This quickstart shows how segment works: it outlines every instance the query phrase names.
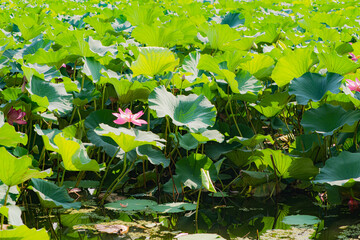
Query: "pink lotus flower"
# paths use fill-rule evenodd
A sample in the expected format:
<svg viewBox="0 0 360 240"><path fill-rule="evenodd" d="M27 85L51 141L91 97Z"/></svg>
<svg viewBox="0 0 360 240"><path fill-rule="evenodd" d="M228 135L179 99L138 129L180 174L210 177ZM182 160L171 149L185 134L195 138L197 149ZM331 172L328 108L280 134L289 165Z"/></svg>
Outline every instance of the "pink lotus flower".
<svg viewBox="0 0 360 240"><path fill-rule="evenodd" d="M12 107L11 108L7 114L7 120L10 125L13 125L14 122L18 124L27 124L26 120L21 119L27 114L21 110L22 109L16 110Z"/></svg>
<svg viewBox="0 0 360 240"><path fill-rule="evenodd" d="M141 124L147 124L146 120L138 119L139 118L144 114L143 111L141 111L135 114L132 114L131 110L127 108L125 111L125 114L119 107L119 112L121 113L111 113L119 119L114 120L114 123L119 124L123 124L127 122L130 122L136 125L141 126Z"/></svg>
<svg viewBox="0 0 360 240"><path fill-rule="evenodd" d="M353 81L349 79L345 80L347 81L347 85L351 91L355 91L360 92L360 82L357 77L356 79L355 77L355 81Z"/></svg>
<svg viewBox="0 0 360 240"><path fill-rule="evenodd" d="M351 56L351 60L356 61L360 58L360 56L356 56L355 54L351 53L348 54Z"/></svg>

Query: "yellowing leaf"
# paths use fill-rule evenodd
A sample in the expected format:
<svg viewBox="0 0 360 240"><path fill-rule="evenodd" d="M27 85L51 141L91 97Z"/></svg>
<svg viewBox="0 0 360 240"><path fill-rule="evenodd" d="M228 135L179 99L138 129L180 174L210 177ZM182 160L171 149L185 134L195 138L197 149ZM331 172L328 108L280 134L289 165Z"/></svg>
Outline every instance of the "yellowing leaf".
<svg viewBox="0 0 360 240"><path fill-rule="evenodd" d="M175 55L170 50L166 48L156 47L144 47L139 49L140 53L136 61L132 65L130 69L133 71L133 78L139 75L143 75L152 77L159 74L162 74L167 71L173 71L178 64L180 59L175 59Z"/></svg>

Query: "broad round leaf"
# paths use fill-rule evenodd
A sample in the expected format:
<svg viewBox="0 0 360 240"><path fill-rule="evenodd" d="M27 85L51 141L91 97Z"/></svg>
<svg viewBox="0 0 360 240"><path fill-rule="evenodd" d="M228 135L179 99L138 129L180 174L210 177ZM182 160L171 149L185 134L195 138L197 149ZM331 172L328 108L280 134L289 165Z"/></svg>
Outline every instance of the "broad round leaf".
<svg viewBox="0 0 360 240"><path fill-rule="evenodd" d="M194 94L191 94L187 96L183 95L175 96L171 93L166 90L164 86L160 86L162 87L155 88L153 92L149 95L149 107L156 111L158 117L165 117L166 115L170 117L175 125L180 126L186 126L190 129L196 131L202 128L206 128L210 126L214 125L216 116L216 109L206 97L202 95L199 96Z"/></svg>
<svg viewBox="0 0 360 240"><path fill-rule="evenodd" d="M89 158L86 151L85 147L81 141L74 138L69 140L63 137L62 134L59 134L54 137L54 142L58 148L56 150L62 157L63 163L66 170L71 171L99 171L99 165L96 161Z"/></svg>
<svg viewBox="0 0 360 240"><path fill-rule="evenodd" d="M66 209L72 208L77 209L81 208L81 203L79 202L74 202L74 198L73 200L68 194L67 190L63 187L59 187L53 183L51 182L40 179L32 179L31 182L31 186L28 188L32 190L38 195L41 205L46 208L53 208L62 207Z"/></svg>
<svg viewBox="0 0 360 240"><path fill-rule="evenodd" d="M15 229L5 230L0 231L0 239L12 239L31 240L35 239L38 240L48 240L50 239L48 233L47 233L45 228L43 228L39 230L33 229L35 228L30 229L25 225L21 225L23 226L16 227Z"/></svg>
<svg viewBox="0 0 360 240"><path fill-rule="evenodd" d="M322 221L318 218L319 217L308 215L288 215L290 216L285 216L282 222L289 225L313 225L318 223Z"/></svg>
<svg viewBox="0 0 360 240"><path fill-rule="evenodd" d="M192 211L196 209L196 204L183 202L175 202L171 203L167 203L163 204L155 205L150 206L150 209L156 212L163 213L178 213L186 211Z"/></svg>
<svg viewBox="0 0 360 240"><path fill-rule="evenodd" d="M332 135L335 131L347 124L351 126L360 119L360 110L349 111L345 111L341 106L334 106L329 104L325 104L316 109L311 109L305 112L302 119L301 124L304 128L306 133L311 132L315 132L320 133L326 136Z"/></svg>
<svg viewBox="0 0 360 240"><path fill-rule="evenodd" d="M296 95L296 99L299 104L305 105L311 100L315 102L320 101L323 97L328 91L336 94L340 92L340 87L343 76L335 73L328 73L326 77L321 76L320 74L308 72L298 78L292 79L289 89L289 94L292 94Z"/></svg>
<svg viewBox="0 0 360 240"><path fill-rule="evenodd" d="M98 135L111 137L118 145L124 152L129 152L137 147L148 144L161 148L165 145L162 143L166 141L160 138L159 136L149 131L143 131L133 128L129 129L122 127L114 128L106 124L100 124L100 128L96 129L95 131Z"/></svg>
<svg viewBox="0 0 360 240"><path fill-rule="evenodd" d="M52 175L51 169L46 170L41 172L34 169L29 169L32 164L32 160L27 154L19 158L15 157L11 154L2 146L0 149L0 180L8 186L13 186L19 184L28 180L31 178L44 178Z"/></svg>
<svg viewBox="0 0 360 240"><path fill-rule="evenodd" d="M322 168L320 168L320 173L316 177L314 183L326 183L331 185L340 186L352 186L356 182L360 182L360 163L359 159L360 157L360 153L352 153L344 151L337 156L330 158L325 162L325 166Z"/></svg>
<svg viewBox="0 0 360 240"><path fill-rule="evenodd" d="M170 162L171 161L167 158L165 156L160 150L156 149L155 149L150 145L145 145L137 147L136 151L139 156L144 156L149 160L151 164L155 165L159 165L162 164L163 168L165 168L169 166Z"/></svg>
<svg viewBox="0 0 360 240"><path fill-rule="evenodd" d="M112 210L129 211L144 211L148 209L148 208L152 206L156 206L157 204L155 201L142 199L124 199L126 200L122 200L110 203L105 204L105 208L112 209Z"/></svg>
<svg viewBox="0 0 360 240"><path fill-rule="evenodd" d="M102 147L105 152L110 156L112 157L116 152L118 148L116 142L109 137L96 134L94 130L102 123L109 125L113 127L118 126L112 121L115 120L114 116L112 115L113 111L106 109L102 109L104 110L98 110L90 113L88 117L85 120L85 127L88 128L87 135L88 139L94 144L98 147Z"/></svg>
<svg viewBox="0 0 360 240"><path fill-rule="evenodd" d="M143 75L152 77L159 74L162 74L167 71L173 71L178 64L180 59L175 59L175 55L167 48L155 47L143 47L139 49L140 53L137 59L133 63L130 68L133 72L133 77L135 77L142 74Z"/></svg>
<svg viewBox="0 0 360 240"><path fill-rule="evenodd" d="M200 240L198 239L207 240L226 240L220 236L216 234L202 233L199 234L191 234L182 236L177 238L179 240Z"/></svg>
<svg viewBox="0 0 360 240"><path fill-rule="evenodd" d="M24 145L26 145L28 140L28 138L26 134L20 132L16 132L14 126L4 122L4 113L0 111L0 145L8 147L15 147L20 143Z"/></svg>

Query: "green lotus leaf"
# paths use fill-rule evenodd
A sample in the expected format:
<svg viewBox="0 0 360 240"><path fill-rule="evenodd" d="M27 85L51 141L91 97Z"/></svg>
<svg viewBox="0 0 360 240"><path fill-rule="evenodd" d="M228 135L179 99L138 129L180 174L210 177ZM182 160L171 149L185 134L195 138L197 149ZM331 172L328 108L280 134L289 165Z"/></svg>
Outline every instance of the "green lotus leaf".
<svg viewBox="0 0 360 240"><path fill-rule="evenodd" d="M220 143L224 141L224 135L222 134L217 130L210 130L202 129L198 132L194 132L196 133L191 132L190 134L200 143L205 143L209 141L215 141Z"/></svg>
<svg viewBox="0 0 360 240"><path fill-rule="evenodd" d="M263 43L261 42L270 43L275 43L279 38L280 32L278 28L275 24L270 24L264 24L261 29L261 31L264 33L256 38L255 43Z"/></svg>
<svg viewBox="0 0 360 240"><path fill-rule="evenodd" d="M46 26L38 23L38 21L34 20L33 15L21 15L21 17L17 16L13 18L12 18L11 22L17 25L21 33L22 38L23 38L27 41L36 37L42 33L45 30Z"/></svg>
<svg viewBox="0 0 360 240"><path fill-rule="evenodd" d="M240 33L226 24L222 25L223 24L217 24L211 25L205 24L200 27L200 31L204 33L208 40L210 45L210 48L215 49L226 51L227 50L234 50L238 48L236 48L237 42L235 42L241 38L241 37Z"/></svg>
<svg viewBox="0 0 360 240"><path fill-rule="evenodd" d="M154 89L154 90L149 96L149 107L156 111L158 117L162 117L169 116L172 120L175 125L180 126L186 126L190 129L196 131L202 128L206 128L215 124L216 111L215 108L211 103L205 96L201 95L200 96L193 94L187 96L183 95L174 96L172 93L168 92L164 86L162 86Z"/></svg>
<svg viewBox="0 0 360 240"><path fill-rule="evenodd" d="M106 124L100 123L100 128L96 129L95 133L101 136L107 136L112 138L118 145L123 151L128 152L140 146L149 144L157 147L161 149L164 145L165 140L160 138L159 136L151 132L143 131L133 128L129 129L122 127L114 128Z"/></svg>
<svg viewBox="0 0 360 240"><path fill-rule="evenodd" d="M12 186L17 185L26 181L32 178L44 178L52 175L51 169L44 171L39 171L35 169L31 169L32 159L29 155L25 155L19 158L15 157L11 154L2 146L0 149L0 180L8 186Z"/></svg>
<svg viewBox="0 0 360 240"><path fill-rule="evenodd" d="M360 64L356 63L350 59L346 56L340 56L335 52L331 52L333 53L319 53L318 57L320 61L319 66L324 66L327 70L329 72L337 73L341 75L345 75L346 74L354 71L358 68L360 67Z"/></svg>
<svg viewBox="0 0 360 240"><path fill-rule="evenodd" d="M253 105L254 108L262 114L268 118L273 117L283 110L282 109L286 106L289 98L289 96L287 92L279 92L269 95L267 95L263 98L261 100L259 104Z"/></svg>
<svg viewBox="0 0 360 240"><path fill-rule="evenodd" d="M302 119L301 124L303 126L306 133L311 132L316 132L326 136L332 135L335 131L346 125L350 126L360 119L360 111L358 110L345 111L341 106L335 106L328 104L324 104L316 109L311 109L305 112Z"/></svg>
<svg viewBox="0 0 360 240"><path fill-rule="evenodd" d="M46 97L49 103L48 110L57 112L61 115L66 114L72 110L72 99L73 99L72 95L67 93L65 89L64 84L58 84L45 81L35 76L33 76L30 82L30 87L26 89L32 94L36 95L40 97Z"/></svg>
<svg viewBox="0 0 360 240"><path fill-rule="evenodd" d="M298 103L302 105L306 105L310 100L317 102L321 100L327 92L331 92L335 94L339 93L340 91L341 82L344 77L340 75L335 73L328 73L326 77L322 77L320 74L308 72L298 78L293 79L289 87L289 94L294 94Z"/></svg>
<svg viewBox="0 0 360 240"><path fill-rule="evenodd" d="M94 28L96 33L100 36L104 36L107 32L110 32L114 30L110 22L105 21L102 19L96 16L92 16L94 17L86 17L84 20L84 22L89 24L90 26Z"/></svg>
<svg viewBox="0 0 360 240"><path fill-rule="evenodd" d="M179 143L179 146L189 151L189 150L196 149L199 143L196 139L191 133L187 133L183 135L182 136L179 132L178 134L178 138L174 137L175 141Z"/></svg>
<svg viewBox="0 0 360 240"><path fill-rule="evenodd" d="M239 26L239 25L243 25L245 22L245 16L240 12L231 12L227 14L226 14L223 19L222 18L221 24L226 24L233 28L235 28Z"/></svg>
<svg viewBox="0 0 360 240"><path fill-rule="evenodd" d="M42 136L43 141L46 149L52 151L57 151L58 148L54 142L54 138L57 134L62 133L62 131L58 129L54 128L55 129L49 129L45 130L41 129L39 125L37 123L34 128L34 130L38 135Z"/></svg>
<svg viewBox="0 0 360 240"><path fill-rule="evenodd" d="M252 75L253 75L258 79L259 79L270 76L273 69L274 61L270 56L262 54L253 54L252 57L253 57L251 60L241 64L240 66L243 70L247 71Z"/></svg>
<svg viewBox="0 0 360 240"><path fill-rule="evenodd" d="M104 57L107 53L110 53L110 55L115 55L119 52L118 51L116 47L117 46L103 46L103 44L98 40L94 40L90 35L88 41L90 50L95 53L99 55L100 56Z"/></svg>
<svg viewBox="0 0 360 240"><path fill-rule="evenodd" d="M152 77L156 75L162 74L168 71L173 71L175 67L179 64L179 59L175 59L175 55L170 50L166 48L156 47L143 47L139 49L139 54L137 59L133 63L130 68L133 72L133 77L141 75Z"/></svg>
<svg viewBox="0 0 360 240"><path fill-rule="evenodd" d="M197 240L201 239L206 240L225 240L224 238L216 234L204 233L199 233L195 234L190 234L176 238L179 240Z"/></svg>
<svg viewBox="0 0 360 240"><path fill-rule="evenodd" d="M53 183L51 182L40 179L32 179L31 184L28 188L34 191L37 195L39 197L40 203L43 207L48 208L55 208L62 207L66 209L75 208L73 209L78 209L82 206L80 202L74 202L74 199L73 199L69 196L67 191L65 187L59 187Z"/></svg>
<svg viewBox="0 0 360 240"><path fill-rule="evenodd" d="M126 104L139 99L143 100L147 100L150 93L150 92L149 88L144 86L143 84L138 81L130 82L129 80L125 79L120 79L120 80L113 78L108 78L104 79L101 79L102 84L103 83L107 82L113 85L116 92L116 94L118 98L118 102Z"/></svg>
<svg viewBox="0 0 360 240"><path fill-rule="evenodd" d="M170 162L171 161L167 158L165 156L160 150L156 149L155 149L150 145L143 145L138 147L137 147L136 151L139 156L144 156L148 159L150 163L154 165L158 165L162 164L163 168L165 168L169 166Z"/></svg>
<svg viewBox="0 0 360 240"><path fill-rule="evenodd" d="M102 75L101 73L100 73L102 69L105 69L103 65L102 65L92 57L87 57L85 58L84 59L84 64L83 73L93 80L94 83L97 83Z"/></svg>
<svg viewBox="0 0 360 240"><path fill-rule="evenodd" d="M201 169L201 176L202 186L206 189L211 192L214 192L215 194L216 191L211 179L209 171L202 168Z"/></svg>
<svg viewBox="0 0 360 240"><path fill-rule="evenodd" d="M190 82L194 82L196 78L201 76L201 73L204 71L199 70L197 67L199 63L201 54L198 52L190 52L189 55L184 58L182 66L181 65L182 69L188 73L192 73L192 75L190 76L186 76L186 79L190 81Z"/></svg>
<svg viewBox="0 0 360 240"><path fill-rule="evenodd" d="M23 226L19 226L14 229L4 230L0 231L0 238L3 239L12 239L31 240L35 239L40 240L50 240L48 233L47 233L45 228L39 229L41 230L37 230L34 228L30 229L25 225L21 225Z"/></svg>
<svg viewBox="0 0 360 240"><path fill-rule="evenodd" d="M191 154L190 156L181 159L177 161L176 166L176 174L179 178L179 180L183 185L188 187L192 189L200 189L202 185L202 181L201 170L202 169L208 170L212 180L215 181L217 178L217 172L212 160L206 156L201 154Z"/></svg>
<svg viewBox="0 0 360 240"><path fill-rule="evenodd" d="M235 149L237 150L230 151L226 153L225 152L225 156L231 160L236 166L241 167L245 166L249 164L251 160L250 158L253 154L252 151L248 150L241 150Z"/></svg>
<svg viewBox="0 0 360 240"><path fill-rule="evenodd" d="M98 128L101 123L103 123L114 127L118 125L113 122L114 118L113 111L106 109L102 109L104 110L99 110L91 112L87 118L85 120L85 127L88 129L87 134L88 139L94 144L98 147L102 147L105 152L110 156L112 157L116 152L118 148L117 144L116 143L112 138L105 136L103 136L96 134L95 129Z"/></svg>
<svg viewBox="0 0 360 240"><path fill-rule="evenodd" d="M173 46L178 42L180 42L183 38L184 37L182 32L175 28L170 28L166 26L162 25L161 26L151 25L139 25L141 26L138 26L132 31L131 35L138 41L147 45L147 46L162 47L169 47Z"/></svg>
<svg viewBox="0 0 360 240"><path fill-rule="evenodd" d="M318 218L319 217L308 215L288 215L290 216L285 216L282 222L289 225L313 225L318 223L322 221Z"/></svg>
<svg viewBox="0 0 360 240"><path fill-rule="evenodd" d="M0 145L8 147L16 147L19 143L25 145L27 144L28 138L26 134L19 132L15 132L15 127L9 124L4 122L4 113L0 111Z"/></svg>
<svg viewBox="0 0 360 240"><path fill-rule="evenodd" d="M149 207L154 206L158 205L157 204L155 201L142 199L124 199L126 200L121 200L110 203L108 203L104 205L106 209L107 208L112 210L129 211L144 211L149 209Z"/></svg>
<svg viewBox="0 0 360 240"><path fill-rule="evenodd" d="M31 55L28 55L24 58L28 61L26 62L34 64L36 63L40 65L56 66L56 68L58 68L65 62L68 55L69 54L67 50L63 49L56 51L51 50L51 49L47 51L43 49L39 49L36 53Z"/></svg>
<svg viewBox="0 0 360 240"><path fill-rule="evenodd" d="M249 72L245 71L241 71L236 75L235 80L237 81L238 85L237 87L238 89L239 90L234 93L247 94L248 92L253 93L255 94L253 95L257 95L259 91L263 89L263 87L261 83L256 77L252 76Z"/></svg>
<svg viewBox="0 0 360 240"><path fill-rule="evenodd" d="M62 157L64 168L69 171L99 171L99 165L96 161L89 158L83 143L81 141L74 138L70 139L67 139L60 134L58 134L52 139L57 147L58 148L54 150L59 153Z"/></svg>
<svg viewBox="0 0 360 240"><path fill-rule="evenodd" d="M288 84L293 78L297 78L301 76L305 73L309 71L309 69L314 63L312 56L312 49L297 49L293 52L291 52L284 57L280 58L272 72L271 78L276 82L279 87L282 87Z"/></svg>
<svg viewBox="0 0 360 240"><path fill-rule="evenodd" d="M288 155L282 153L282 151L280 150L264 149L266 150L257 151L251 158L260 169L262 166L269 167L274 170L277 175L283 178L292 178L296 179L307 180L313 177L318 173L318 169L313 165L313 161L309 158L302 158L292 157ZM275 164L276 170L273 169Z"/></svg>
<svg viewBox="0 0 360 240"><path fill-rule="evenodd" d="M174 202L172 203L168 203L155 205L151 205L150 208L152 210L156 212L163 213L178 213L188 211L192 211L196 210L196 204L192 203L182 202Z"/></svg>
<svg viewBox="0 0 360 240"><path fill-rule="evenodd" d="M252 148L255 148L258 144L262 143L266 140L267 140L272 144L274 144L274 142L271 136L269 135L263 136L265 135L259 134L257 134L250 138L247 138L236 136L232 138L227 141L229 143L238 142L245 146Z"/></svg>
<svg viewBox="0 0 360 240"><path fill-rule="evenodd" d="M314 183L326 183L333 186L340 186L349 187L353 186L356 182L360 182L360 163L359 161L360 153L351 153L346 151L342 151L338 156L330 158L325 162L325 166L322 168L320 168L320 173L316 177Z"/></svg>
<svg viewBox="0 0 360 240"><path fill-rule="evenodd" d="M163 10L160 6L154 5L142 5L132 4L127 7L123 12L127 19L131 24L132 26L143 25L141 24L149 25L153 24L155 20L159 17L163 15Z"/></svg>

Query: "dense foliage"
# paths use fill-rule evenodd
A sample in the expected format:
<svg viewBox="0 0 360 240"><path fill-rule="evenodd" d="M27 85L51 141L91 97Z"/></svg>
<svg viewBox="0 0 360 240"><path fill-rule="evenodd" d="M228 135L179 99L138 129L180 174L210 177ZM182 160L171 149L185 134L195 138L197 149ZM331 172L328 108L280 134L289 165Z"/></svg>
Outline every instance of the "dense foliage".
<svg viewBox="0 0 360 240"><path fill-rule="evenodd" d="M0 231L0 237L22 236L26 239L33 239L35 233L46 239L47 233L22 226L20 205L25 204L29 195L36 196L43 208L77 209L85 207L81 200L92 200L99 205L114 209L114 203L105 204L113 193L125 195L150 196L158 202L141 199L137 202L117 202L120 209L132 204L137 207L131 209L162 213L196 210L196 222L201 192L209 191L224 197L231 189L246 197L274 197L284 190L293 188L310 190L322 205L338 203L357 200L357 184L360 180L359 144L360 102L359 62L360 54L359 1L347 1L341 4L333 1L237 1L231 0L205 1L180 0L144 1L109 1L3 0L0 5L0 171L1 229L6 221L16 229ZM66 190L81 190L89 195L74 201Z"/></svg>

